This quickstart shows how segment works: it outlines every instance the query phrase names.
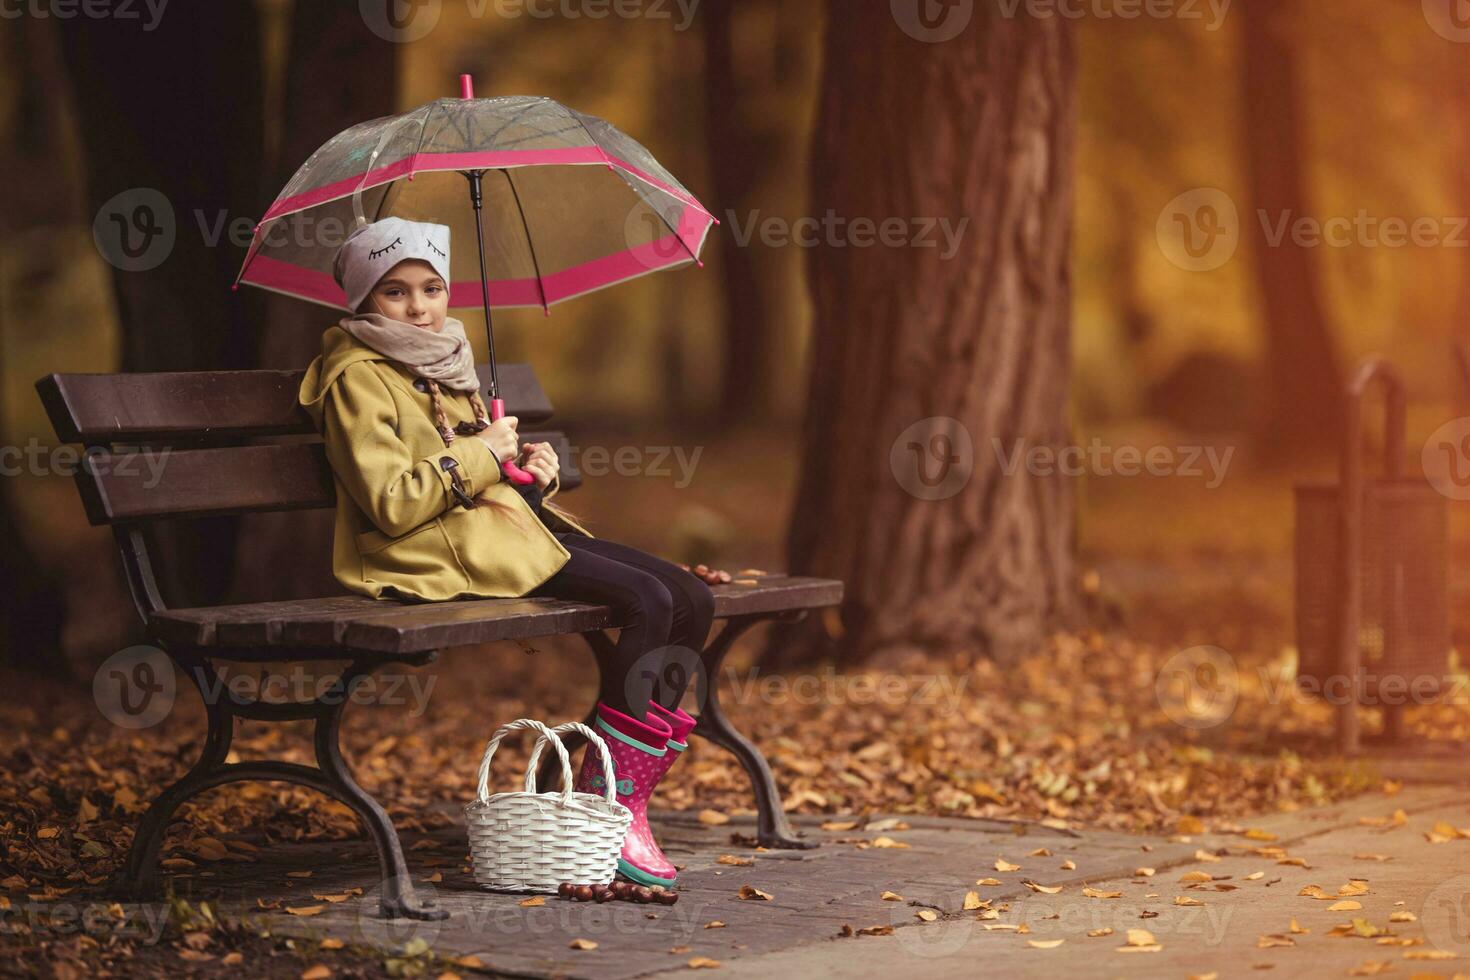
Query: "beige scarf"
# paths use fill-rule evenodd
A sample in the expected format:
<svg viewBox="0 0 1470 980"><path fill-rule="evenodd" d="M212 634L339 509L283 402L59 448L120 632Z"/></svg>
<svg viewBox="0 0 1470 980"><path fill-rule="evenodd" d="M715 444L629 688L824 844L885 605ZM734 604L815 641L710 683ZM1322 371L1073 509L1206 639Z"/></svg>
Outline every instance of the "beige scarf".
<svg viewBox="0 0 1470 980"><path fill-rule="evenodd" d="M402 364L414 374L460 391L478 392L481 384L475 371L473 352L461 321L447 316L439 333L375 313L365 313L341 318L339 325L358 340L387 357Z"/></svg>

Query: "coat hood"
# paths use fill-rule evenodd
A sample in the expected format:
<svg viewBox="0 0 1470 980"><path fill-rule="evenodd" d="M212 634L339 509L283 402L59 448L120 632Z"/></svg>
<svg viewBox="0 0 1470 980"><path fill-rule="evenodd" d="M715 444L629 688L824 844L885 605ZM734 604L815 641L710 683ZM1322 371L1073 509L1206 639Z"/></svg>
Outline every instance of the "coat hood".
<svg viewBox="0 0 1470 980"><path fill-rule="evenodd" d="M323 404L329 390L347 367L360 361L389 360L386 356L358 340L339 325L334 324L322 334L322 352L308 367L299 388L298 401L312 418L320 432L323 420Z"/></svg>

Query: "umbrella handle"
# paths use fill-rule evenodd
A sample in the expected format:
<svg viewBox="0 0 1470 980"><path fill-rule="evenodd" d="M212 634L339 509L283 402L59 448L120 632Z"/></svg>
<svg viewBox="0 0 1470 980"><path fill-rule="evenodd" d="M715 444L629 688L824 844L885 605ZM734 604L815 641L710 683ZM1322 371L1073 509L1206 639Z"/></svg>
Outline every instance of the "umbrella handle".
<svg viewBox="0 0 1470 980"><path fill-rule="evenodd" d="M514 484L527 485L534 483L535 479L534 475L522 469L512 460L506 460L501 464L501 468L507 479ZM505 407L504 400L500 398L492 398L490 404L491 420L498 420L505 416Z"/></svg>

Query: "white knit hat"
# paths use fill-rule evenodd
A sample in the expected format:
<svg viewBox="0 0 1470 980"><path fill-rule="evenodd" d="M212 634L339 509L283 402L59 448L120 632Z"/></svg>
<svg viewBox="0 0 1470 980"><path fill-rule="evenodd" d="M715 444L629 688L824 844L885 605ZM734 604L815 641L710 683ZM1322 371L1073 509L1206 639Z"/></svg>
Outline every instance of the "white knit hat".
<svg viewBox="0 0 1470 980"><path fill-rule="evenodd" d="M333 264L334 279L345 291L349 311L355 312L383 276L398 263L407 259L418 259L427 262L449 287L450 283L450 229L447 225L411 221L398 217L388 217L354 230L339 248Z"/></svg>

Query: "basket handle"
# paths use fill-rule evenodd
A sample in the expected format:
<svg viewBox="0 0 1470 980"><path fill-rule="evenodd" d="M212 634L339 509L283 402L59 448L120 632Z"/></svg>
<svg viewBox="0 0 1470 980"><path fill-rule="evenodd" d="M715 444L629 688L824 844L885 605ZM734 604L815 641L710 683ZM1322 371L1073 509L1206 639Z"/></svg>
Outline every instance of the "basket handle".
<svg viewBox="0 0 1470 980"><path fill-rule="evenodd" d="M553 731L537 720L522 718L502 726L489 741L478 772L477 800L483 804L489 799L488 778L493 756L505 736L515 731L530 729L538 732L540 736L533 751L526 775L526 792L535 792L535 771L542 744L549 740L553 744L562 766L564 781L563 804L568 803L571 793L571 771L569 758L564 745Z"/></svg>
<svg viewBox="0 0 1470 980"><path fill-rule="evenodd" d="M604 739L596 732L582 722L573 721L556 726L552 731L556 735L572 731L578 731L587 738L590 752L594 746L599 753L605 776L614 772L612 757ZM536 768L544 738L538 741L532 752L527 774L527 792L535 792L533 778ZM615 800L615 778L605 778L606 783L603 793L606 802L611 805ZM570 779L564 779L564 788L570 785Z"/></svg>

